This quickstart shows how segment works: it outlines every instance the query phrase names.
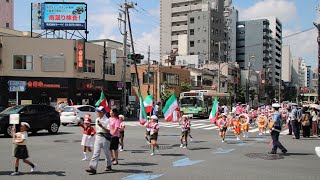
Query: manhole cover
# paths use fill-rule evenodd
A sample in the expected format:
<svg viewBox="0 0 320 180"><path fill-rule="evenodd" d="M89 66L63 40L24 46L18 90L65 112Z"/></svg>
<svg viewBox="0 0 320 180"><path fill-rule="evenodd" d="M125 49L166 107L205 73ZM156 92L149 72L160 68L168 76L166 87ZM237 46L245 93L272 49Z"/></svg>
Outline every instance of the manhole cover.
<svg viewBox="0 0 320 180"><path fill-rule="evenodd" d="M159 149L163 150L166 149L172 149L172 146L164 145L159 145ZM146 146L141 146L142 148L147 149L151 149L151 145L144 145Z"/></svg>
<svg viewBox="0 0 320 180"><path fill-rule="evenodd" d="M56 140L52 142L61 143L78 143L82 141L80 140Z"/></svg>
<svg viewBox="0 0 320 180"><path fill-rule="evenodd" d="M245 156L251 158L257 159L270 160L274 160L283 159L284 157L278 154L272 154L256 153L248 153L250 154L246 154Z"/></svg>

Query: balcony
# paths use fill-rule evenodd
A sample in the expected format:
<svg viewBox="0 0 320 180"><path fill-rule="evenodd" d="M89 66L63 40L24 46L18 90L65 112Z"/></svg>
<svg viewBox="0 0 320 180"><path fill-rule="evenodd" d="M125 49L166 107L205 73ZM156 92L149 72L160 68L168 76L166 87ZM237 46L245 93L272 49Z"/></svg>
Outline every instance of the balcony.
<svg viewBox="0 0 320 180"><path fill-rule="evenodd" d="M188 28L188 26L186 25L181 25L179 26L172 26L172 30L173 32L176 31L184 31L185 29L185 32Z"/></svg>
<svg viewBox="0 0 320 180"><path fill-rule="evenodd" d="M202 8L201 4L196 4L198 5L191 5L191 8L190 6L186 6L176 7L172 8L172 13L185 12L187 12L197 10L201 10Z"/></svg>
<svg viewBox="0 0 320 180"><path fill-rule="evenodd" d="M188 21L188 17L186 16L179 16L177 17L172 17L171 22L179 22Z"/></svg>

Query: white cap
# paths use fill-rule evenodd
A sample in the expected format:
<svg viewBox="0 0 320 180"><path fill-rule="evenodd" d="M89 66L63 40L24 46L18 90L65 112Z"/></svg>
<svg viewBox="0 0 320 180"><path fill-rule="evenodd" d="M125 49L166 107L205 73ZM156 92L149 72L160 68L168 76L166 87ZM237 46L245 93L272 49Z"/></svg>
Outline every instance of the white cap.
<svg viewBox="0 0 320 180"><path fill-rule="evenodd" d="M220 115L223 116L227 117L227 114L223 113Z"/></svg>
<svg viewBox="0 0 320 180"><path fill-rule="evenodd" d="M21 124L20 122L21 126L25 126L29 128L30 128L30 125L29 124L25 122L21 122Z"/></svg>
<svg viewBox="0 0 320 180"><path fill-rule="evenodd" d="M157 120L159 118L155 115L153 115L152 114L151 119L153 119Z"/></svg>
<svg viewBox="0 0 320 180"><path fill-rule="evenodd" d="M125 120L124 115L119 115L119 119L120 118L124 120L124 118Z"/></svg>
<svg viewBox="0 0 320 180"><path fill-rule="evenodd" d="M274 103L273 105L272 103L272 107L276 108L280 108L282 106L278 103Z"/></svg>

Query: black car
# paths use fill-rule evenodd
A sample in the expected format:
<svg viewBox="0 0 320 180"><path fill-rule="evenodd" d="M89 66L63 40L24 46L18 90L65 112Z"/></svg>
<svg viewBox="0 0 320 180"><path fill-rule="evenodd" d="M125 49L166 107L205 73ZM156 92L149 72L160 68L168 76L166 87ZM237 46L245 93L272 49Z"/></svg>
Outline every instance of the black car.
<svg viewBox="0 0 320 180"><path fill-rule="evenodd" d="M0 112L4 111L7 107L7 106L0 105Z"/></svg>
<svg viewBox="0 0 320 180"><path fill-rule="evenodd" d="M33 134L37 133L37 131L42 130L48 130L49 134L54 134L58 132L60 125L60 118L59 114L55 109L54 107L46 105L19 105L8 108L0 113L0 134L5 134L6 136L10 136L11 134L12 125L9 124L9 118L10 114L20 114L20 122L25 122L29 123L30 127L31 128L27 131L34 133ZM17 128L18 130L19 128L19 124Z"/></svg>

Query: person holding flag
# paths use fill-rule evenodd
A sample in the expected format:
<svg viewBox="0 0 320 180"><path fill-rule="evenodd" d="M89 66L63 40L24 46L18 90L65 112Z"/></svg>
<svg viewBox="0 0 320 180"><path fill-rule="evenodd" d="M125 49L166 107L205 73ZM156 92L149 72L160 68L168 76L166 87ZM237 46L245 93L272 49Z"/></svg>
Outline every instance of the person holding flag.
<svg viewBox="0 0 320 180"><path fill-rule="evenodd" d="M183 114L182 119L179 123L182 132L181 133L180 139L181 143L180 147L183 148L187 148L188 142L188 136L190 125L188 118L185 114L184 116ZM183 143L184 141L185 143L185 144Z"/></svg>
<svg viewBox="0 0 320 180"><path fill-rule="evenodd" d="M222 139L222 142L224 142L226 136L227 126L227 114L223 113L222 113L219 119L218 125L220 132L221 133L219 133Z"/></svg>
<svg viewBox="0 0 320 180"><path fill-rule="evenodd" d="M155 153L154 152L156 146L159 150L159 146L157 144L158 134L159 128L159 124L155 121L157 121L158 117L154 115L151 116L150 131L151 147L151 151L152 151L151 155L152 157Z"/></svg>

